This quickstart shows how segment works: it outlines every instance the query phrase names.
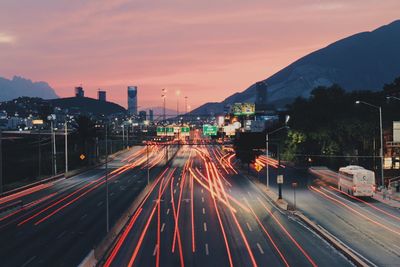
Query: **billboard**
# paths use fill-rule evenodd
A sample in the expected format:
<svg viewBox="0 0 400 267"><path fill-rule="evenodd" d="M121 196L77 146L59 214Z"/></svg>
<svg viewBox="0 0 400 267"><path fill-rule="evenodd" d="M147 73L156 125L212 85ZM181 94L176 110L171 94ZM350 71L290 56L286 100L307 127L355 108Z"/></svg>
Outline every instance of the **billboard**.
<svg viewBox="0 0 400 267"><path fill-rule="evenodd" d="M223 130L226 136L235 136L236 132L236 127L233 125L228 125L226 126L225 127L224 125Z"/></svg>
<svg viewBox="0 0 400 267"><path fill-rule="evenodd" d="M400 143L400 121L393 121L393 142L396 143Z"/></svg>
<svg viewBox="0 0 400 267"><path fill-rule="evenodd" d="M233 114L238 116L249 115L254 115L255 113L255 104L253 103L234 103L232 107L232 112Z"/></svg>

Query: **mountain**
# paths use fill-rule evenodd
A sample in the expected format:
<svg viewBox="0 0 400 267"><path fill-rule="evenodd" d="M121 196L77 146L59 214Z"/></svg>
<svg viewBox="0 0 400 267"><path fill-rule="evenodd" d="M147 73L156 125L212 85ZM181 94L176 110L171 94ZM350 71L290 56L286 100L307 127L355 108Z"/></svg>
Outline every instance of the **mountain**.
<svg viewBox="0 0 400 267"><path fill-rule="evenodd" d="M24 96L31 97L39 97L45 99L59 98L58 97L52 88L45 82L32 82L31 80L23 78L18 76L15 76L10 80L0 77L0 101L6 101L14 99L20 97Z"/></svg>
<svg viewBox="0 0 400 267"><path fill-rule="evenodd" d="M291 102L297 97L308 97L313 89L318 86L329 86L333 84L338 84L348 91L361 90L370 90L374 91L381 90L384 84L392 82L396 77L400 76L400 19L370 32L362 32L340 40L303 57L266 79L252 85L244 91L230 96L221 102L204 104L191 113L196 114L202 114L219 113L223 111L224 106L237 102L255 102L257 87L267 91L267 103L271 106L282 107Z"/></svg>

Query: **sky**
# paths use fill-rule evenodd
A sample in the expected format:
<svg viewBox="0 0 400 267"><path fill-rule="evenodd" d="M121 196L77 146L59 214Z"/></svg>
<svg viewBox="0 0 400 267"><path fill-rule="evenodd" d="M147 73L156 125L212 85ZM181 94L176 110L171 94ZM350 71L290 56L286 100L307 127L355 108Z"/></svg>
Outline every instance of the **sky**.
<svg viewBox="0 0 400 267"><path fill-rule="evenodd" d="M220 101L232 94L244 90L255 82L267 78L300 57L342 38L363 31L369 31L400 18L400 1L394 0L199 0L0 0L0 77L10 78L17 75L37 81L47 81L60 97L73 96L73 87L83 84L86 96L95 97L99 88L107 90L107 99L127 107L127 85L138 85L138 109L162 105L161 90L167 88L167 107L176 109L177 97L176 91L180 91L180 109L184 110L184 96L191 110L206 102Z"/></svg>

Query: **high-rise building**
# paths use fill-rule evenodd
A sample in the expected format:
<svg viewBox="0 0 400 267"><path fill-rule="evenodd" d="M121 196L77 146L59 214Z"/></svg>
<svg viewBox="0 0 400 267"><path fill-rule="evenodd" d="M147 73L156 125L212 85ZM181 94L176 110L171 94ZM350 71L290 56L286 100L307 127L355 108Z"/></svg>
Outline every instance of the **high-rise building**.
<svg viewBox="0 0 400 267"><path fill-rule="evenodd" d="M140 111L139 114L139 120L142 122L146 120L147 119L147 115L146 111Z"/></svg>
<svg viewBox="0 0 400 267"><path fill-rule="evenodd" d="M138 108L137 105L137 86L128 86L128 92L127 90L128 96L128 113L131 115L137 115Z"/></svg>
<svg viewBox="0 0 400 267"><path fill-rule="evenodd" d="M154 121L154 111L151 109L149 109L149 121L152 122Z"/></svg>
<svg viewBox="0 0 400 267"><path fill-rule="evenodd" d="M99 88L98 95L98 100L101 101L106 102L106 91L100 90Z"/></svg>
<svg viewBox="0 0 400 267"><path fill-rule="evenodd" d="M84 97L84 91L82 86L77 86L79 87L75 87L75 97Z"/></svg>
<svg viewBox="0 0 400 267"><path fill-rule="evenodd" d="M266 112L268 107L267 104L267 86L265 82L257 82L255 86L256 86L256 99L255 104L256 112L259 113L264 113Z"/></svg>

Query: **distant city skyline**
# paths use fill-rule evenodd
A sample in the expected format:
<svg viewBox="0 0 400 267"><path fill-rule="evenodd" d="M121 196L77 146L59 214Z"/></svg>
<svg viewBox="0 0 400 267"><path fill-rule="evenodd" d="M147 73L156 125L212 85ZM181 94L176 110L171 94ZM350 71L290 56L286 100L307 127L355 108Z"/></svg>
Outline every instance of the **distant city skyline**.
<svg viewBox="0 0 400 267"><path fill-rule="evenodd" d="M107 91L107 100L127 107L126 87L133 83L140 88L138 95L140 109L162 106L161 89L167 87L167 108L176 109L176 91L180 90L180 110L184 110L184 97L188 96L188 104L193 109L207 101L220 101L233 93L244 90L253 83L266 78L297 59L334 41L359 32L372 30L399 18L400 2L393 0L382 1L370 0L346 0L323 1L310 0L294 1L227 1L185 1L173 0L163 3L154 3L150 1L87 1L79 2L42 0L23 3L27 8L21 9L21 3L9 0L0 2L0 62L8 62L0 65L0 76L10 78L16 74L36 81L47 81L60 97L73 96L73 88L81 84L85 90L85 96L97 98L98 87Z"/></svg>

